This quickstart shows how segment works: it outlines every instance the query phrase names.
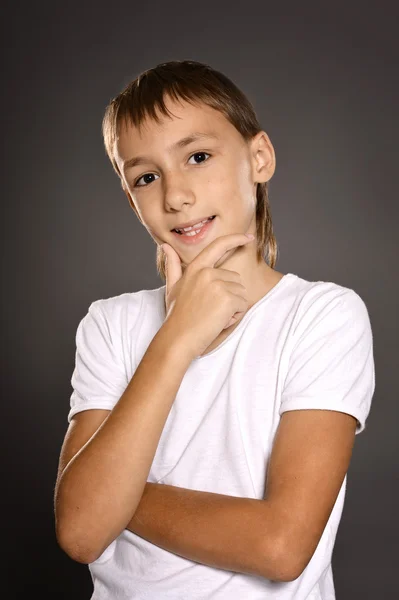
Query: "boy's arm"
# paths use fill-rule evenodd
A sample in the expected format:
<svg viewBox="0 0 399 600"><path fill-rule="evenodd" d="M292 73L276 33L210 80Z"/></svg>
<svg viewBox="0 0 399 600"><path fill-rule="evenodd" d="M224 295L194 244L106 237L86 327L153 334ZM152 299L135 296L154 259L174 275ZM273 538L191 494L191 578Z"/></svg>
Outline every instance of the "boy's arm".
<svg viewBox="0 0 399 600"><path fill-rule="evenodd" d="M221 494L199 491L162 484L147 483L142 497L134 516L127 526L127 529L164 549L194 561L214 567L242 573L257 575L276 581L286 581L279 559L280 555L276 524L270 512L270 507L266 501L248 498L235 497ZM268 530L267 541L260 533Z"/></svg>
<svg viewBox="0 0 399 600"><path fill-rule="evenodd" d="M165 422L191 360L185 348L176 335L175 329L167 320L154 337L120 399L95 433L73 457L60 472L56 482L55 497L56 531L59 544L64 551L76 561L85 563L92 562L92 557L97 555L100 549L108 546L125 528L126 524L133 516L140 501Z"/></svg>
<svg viewBox="0 0 399 600"><path fill-rule="evenodd" d="M187 558L207 565L250 574L256 574L275 581L291 581L299 577L313 556L324 532L349 468L355 437L357 419L351 414L335 410L303 409L287 411L282 414L275 438L269 463L263 500L240 498L164 485L147 483L143 497L127 528L158 546Z"/></svg>

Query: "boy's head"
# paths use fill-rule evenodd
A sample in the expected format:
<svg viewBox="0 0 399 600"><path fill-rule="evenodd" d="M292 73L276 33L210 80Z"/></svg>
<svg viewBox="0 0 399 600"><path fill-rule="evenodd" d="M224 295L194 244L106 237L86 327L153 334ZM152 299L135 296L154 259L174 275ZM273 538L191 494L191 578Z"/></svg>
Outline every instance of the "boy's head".
<svg viewBox="0 0 399 600"><path fill-rule="evenodd" d="M177 249L184 265L184 253L188 263L205 244L189 245L185 251L170 230L181 223L205 216L217 215L211 231L214 237L231 233L246 233L254 220L257 239L257 261L266 260L271 268L276 264L277 246L273 231L268 196L268 182L274 173L275 161L274 149L266 133L262 131L253 108L243 93L226 76L206 65L192 61L175 61L161 64L141 74L124 89L107 107L103 121L103 132L105 148L133 210L157 244L157 268L162 280L166 280L164 256L159 247L164 241ZM187 144L174 144L193 133L210 134ZM132 163L139 156L146 160Z"/></svg>

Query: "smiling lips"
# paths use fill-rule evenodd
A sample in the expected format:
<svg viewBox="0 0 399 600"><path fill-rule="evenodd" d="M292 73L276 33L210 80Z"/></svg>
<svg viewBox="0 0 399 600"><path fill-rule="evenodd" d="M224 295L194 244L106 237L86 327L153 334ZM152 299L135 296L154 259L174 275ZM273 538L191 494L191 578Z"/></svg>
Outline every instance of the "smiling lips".
<svg viewBox="0 0 399 600"><path fill-rule="evenodd" d="M173 235L180 241L189 244L194 244L204 239L207 233L212 226L214 222L216 217L209 217L204 223L196 225L191 227L185 228L183 233L179 233L178 234L176 230L172 230Z"/></svg>
<svg viewBox="0 0 399 600"><path fill-rule="evenodd" d="M192 231L196 231L200 229L205 223L214 218L215 217L210 217L206 218L196 222L192 225L184 227L175 228L174 231L178 231L176 232L183 234Z"/></svg>
<svg viewBox="0 0 399 600"><path fill-rule="evenodd" d="M215 217L211 216L209 217L204 217L200 219L183 224L178 227L172 229L171 231L180 231L178 232L188 231L194 228L197 229L203 224L210 219Z"/></svg>

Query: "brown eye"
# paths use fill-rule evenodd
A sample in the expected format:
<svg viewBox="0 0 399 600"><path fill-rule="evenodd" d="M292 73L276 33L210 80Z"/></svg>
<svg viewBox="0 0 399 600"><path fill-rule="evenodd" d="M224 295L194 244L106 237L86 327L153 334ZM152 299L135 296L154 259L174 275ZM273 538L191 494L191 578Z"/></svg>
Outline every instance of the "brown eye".
<svg viewBox="0 0 399 600"><path fill-rule="evenodd" d="M197 152L191 156L190 159L195 156L201 156L205 155L210 156L208 153L204 152ZM200 161L203 162L207 162L205 161L209 159L207 159L204 161ZM195 164L199 164L201 163L197 163Z"/></svg>
<svg viewBox="0 0 399 600"><path fill-rule="evenodd" d="M146 185L138 185L138 182L142 179L153 176L155 175L152 173L148 173L146 174L145 174L135 181L137 182L134 183L134 187L146 187ZM149 183L152 183L152 181L147 181L147 185Z"/></svg>

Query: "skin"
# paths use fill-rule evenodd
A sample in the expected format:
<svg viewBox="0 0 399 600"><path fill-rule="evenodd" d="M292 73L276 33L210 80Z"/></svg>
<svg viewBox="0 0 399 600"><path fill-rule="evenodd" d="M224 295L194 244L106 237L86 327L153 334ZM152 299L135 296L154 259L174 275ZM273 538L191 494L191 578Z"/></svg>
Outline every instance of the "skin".
<svg viewBox="0 0 399 600"><path fill-rule="evenodd" d="M275 152L267 134L262 130L247 143L223 114L204 104L193 105L183 100L177 102L167 97L166 105L173 117L160 115L160 124L149 118L145 120L140 130L130 123L126 128L122 127L113 151L122 177L122 185L131 206L140 221L157 244L168 243L177 253L181 261L183 273L186 267L214 237L236 233L253 233L256 237L256 187L258 183L269 181L275 170ZM264 260L257 262L255 243L232 249L216 265L240 273L242 285L247 289L249 304L248 309L257 302L282 278L283 274L269 267ZM194 246L188 246L178 241L170 230L180 223L212 214L218 215L205 241ZM218 136L220 141L208 139L196 141L185 147L171 152L167 148L176 141L193 132L212 132ZM129 167L124 163L138 155L148 157L147 163ZM223 332L222 337L234 329L237 323ZM200 151L208 154L194 155Z"/></svg>

